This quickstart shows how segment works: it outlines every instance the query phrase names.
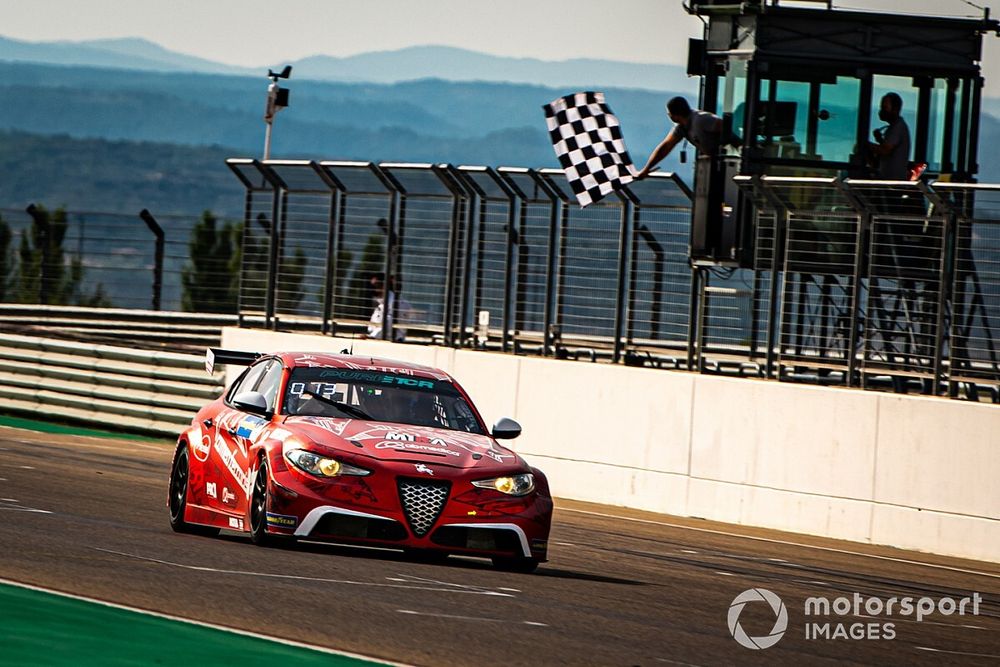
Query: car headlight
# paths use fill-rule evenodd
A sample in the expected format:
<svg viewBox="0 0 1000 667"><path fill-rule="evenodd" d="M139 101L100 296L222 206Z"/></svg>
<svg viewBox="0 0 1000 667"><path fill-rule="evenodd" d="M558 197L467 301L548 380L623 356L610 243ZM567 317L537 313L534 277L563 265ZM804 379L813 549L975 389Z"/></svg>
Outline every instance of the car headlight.
<svg viewBox="0 0 1000 667"><path fill-rule="evenodd" d="M524 473L511 476L504 476L485 480L473 481L472 484L477 487L493 489L505 494L515 496L523 496L532 492L535 488L533 473Z"/></svg>
<svg viewBox="0 0 1000 667"><path fill-rule="evenodd" d="M299 469L310 474L321 477L356 476L364 476L369 475L371 471L342 462L336 459L322 456L310 451L299 449L292 449L285 452L286 459Z"/></svg>

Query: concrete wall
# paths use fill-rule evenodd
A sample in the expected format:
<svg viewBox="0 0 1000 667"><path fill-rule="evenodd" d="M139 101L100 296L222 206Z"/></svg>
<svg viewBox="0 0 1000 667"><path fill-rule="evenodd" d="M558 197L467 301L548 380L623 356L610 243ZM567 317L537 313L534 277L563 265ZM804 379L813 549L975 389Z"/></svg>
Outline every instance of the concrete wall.
<svg viewBox="0 0 1000 667"><path fill-rule="evenodd" d="M447 370L466 388L489 423L508 415L522 423L524 434L510 445L546 473L556 496L670 513L1000 562L1000 407L934 398L867 392L460 350L226 328L222 344L231 349L340 351L353 345L353 352L422 363Z"/></svg>

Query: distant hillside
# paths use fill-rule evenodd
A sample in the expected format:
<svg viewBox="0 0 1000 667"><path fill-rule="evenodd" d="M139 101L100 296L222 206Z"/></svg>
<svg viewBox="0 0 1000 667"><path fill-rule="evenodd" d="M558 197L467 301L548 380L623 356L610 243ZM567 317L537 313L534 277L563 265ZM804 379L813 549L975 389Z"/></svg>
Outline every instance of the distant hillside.
<svg viewBox="0 0 1000 667"><path fill-rule="evenodd" d="M495 56L459 48L440 46L415 46L397 50L366 53L347 57L315 56L294 62L294 76L308 79L389 83L428 78L456 81L501 81L553 86L635 88L660 91L685 89L691 87L684 68L676 65L642 64L592 59L573 59L562 61L547 61L531 58L518 58Z"/></svg>
<svg viewBox="0 0 1000 667"><path fill-rule="evenodd" d="M53 42L29 42L0 36L0 60L7 61L144 70L224 73L250 73L249 68L239 68L171 51L149 41L136 38L95 40L78 42L63 41Z"/></svg>
<svg viewBox="0 0 1000 667"><path fill-rule="evenodd" d="M207 208L221 215L238 218L242 215L243 188L223 161L239 151L219 147L198 148L159 143L74 139L65 135L41 136L17 132L0 132L0 208L22 209L31 203L40 203L52 208L63 206L72 211L97 211L136 214L145 207L157 214L198 214Z"/></svg>
<svg viewBox="0 0 1000 667"><path fill-rule="evenodd" d="M313 79L318 80L387 83L432 78L450 81L483 81L523 83L552 86L640 88L650 90L676 90L690 87L684 68L674 65L644 64L592 59L576 59L557 61L496 56L469 50L442 46L416 46L396 50L365 53L342 58L318 55L296 61L262 64L258 67L236 67L172 51L152 42L137 38L96 40L76 42L28 42L0 36L0 60L76 66L90 66L146 71L215 73L262 76L267 68L287 64L293 64L295 80Z"/></svg>
<svg viewBox="0 0 1000 667"><path fill-rule="evenodd" d="M273 155L285 157L335 158L545 166L555 165L540 106L572 90L499 83L463 83L425 80L396 84L356 84L292 81L291 107L280 114L275 124ZM224 75L162 73L26 64L9 71L0 87L0 128L42 134L63 133L76 137L230 146L244 154L259 155L262 149L264 80ZM648 153L669 127L662 103L666 94L645 91L606 89L607 99L621 119L627 143L638 159Z"/></svg>

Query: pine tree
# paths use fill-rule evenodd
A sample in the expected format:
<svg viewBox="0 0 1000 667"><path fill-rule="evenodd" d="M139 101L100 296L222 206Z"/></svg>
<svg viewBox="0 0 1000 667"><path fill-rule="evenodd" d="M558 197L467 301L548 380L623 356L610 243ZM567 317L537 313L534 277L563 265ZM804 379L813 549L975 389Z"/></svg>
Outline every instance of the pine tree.
<svg viewBox="0 0 1000 667"><path fill-rule="evenodd" d="M107 306L111 304L104 295L102 286L98 285L93 294L85 294L82 289L84 268L80 257L72 257L68 262L63 247L69 227L69 222L64 208L59 208L51 212L40 205L31 210L32 222L30 227L22 231L18 253L17 284L15 292L17 301L24 303L37 303L55 305L78 305Z"/></svg>
<svg viewBox="0 0 1000 667"><path fill-rule="evenodd" d="M190 257L188 264L182 269L182 309L187 311L202 312L235 313L237 309L236 289L238 277L233 265L238 251L237 229L231 223L218 224L218 219L207 209L192 229L189 245Z"/></svg>

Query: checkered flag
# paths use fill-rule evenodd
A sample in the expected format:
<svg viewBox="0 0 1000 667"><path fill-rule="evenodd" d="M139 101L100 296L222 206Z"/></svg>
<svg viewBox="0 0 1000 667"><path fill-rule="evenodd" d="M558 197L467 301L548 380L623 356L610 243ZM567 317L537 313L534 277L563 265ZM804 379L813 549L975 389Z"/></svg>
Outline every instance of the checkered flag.
<svg viewBox="0 0 1000 667"><path fill-rule="evenodd" d="M607 105L602 92L584 92L562 97L543 107L550 136L557 156L572 189L582 207L600 200L609 193L632 181L636 172L624 143L618 120Z"/></svg>

